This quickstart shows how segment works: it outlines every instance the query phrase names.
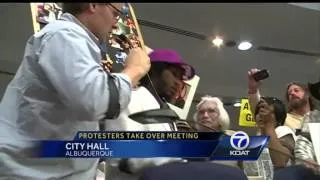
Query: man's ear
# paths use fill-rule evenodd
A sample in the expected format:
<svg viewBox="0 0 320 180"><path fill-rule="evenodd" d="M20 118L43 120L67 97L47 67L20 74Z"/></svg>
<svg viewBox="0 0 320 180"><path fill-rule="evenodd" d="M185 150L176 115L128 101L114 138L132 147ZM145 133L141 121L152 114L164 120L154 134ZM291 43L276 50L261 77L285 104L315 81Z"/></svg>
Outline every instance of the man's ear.
<svg viewBox="0 0 320 180"><path fill-rule="evenodd" d="M98 5L98 3L89 3L89 7L88 8L89 12L94 13L95 12Z"/></svg>

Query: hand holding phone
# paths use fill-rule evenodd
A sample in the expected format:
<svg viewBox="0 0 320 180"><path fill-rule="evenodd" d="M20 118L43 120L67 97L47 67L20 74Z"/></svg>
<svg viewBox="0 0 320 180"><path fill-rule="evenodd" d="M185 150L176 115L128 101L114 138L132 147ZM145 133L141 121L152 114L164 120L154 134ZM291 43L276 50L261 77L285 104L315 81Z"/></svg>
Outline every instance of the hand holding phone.
<svg viewBox="0 0 320 180"><path fill-rule="evenodd" d="M257 82L268 78L270 76L268 70L264 69L262 70L261 70L253 74L252 75L253 79Z"/></svg>

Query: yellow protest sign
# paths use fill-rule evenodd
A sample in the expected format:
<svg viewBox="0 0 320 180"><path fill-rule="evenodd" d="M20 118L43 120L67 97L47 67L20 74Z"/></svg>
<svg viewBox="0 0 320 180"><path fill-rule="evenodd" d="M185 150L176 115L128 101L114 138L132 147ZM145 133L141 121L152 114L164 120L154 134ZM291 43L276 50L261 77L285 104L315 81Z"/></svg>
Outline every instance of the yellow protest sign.
<svg viewBox="0 0 320 180"><path fill-rule="evenodd" d="M251 113L249 102L247 98L243 98L245 99L241 99L241 107L239 115L239 126L250 127L254 127L256 126L256 122L253 117L252 112Z"/></svg>

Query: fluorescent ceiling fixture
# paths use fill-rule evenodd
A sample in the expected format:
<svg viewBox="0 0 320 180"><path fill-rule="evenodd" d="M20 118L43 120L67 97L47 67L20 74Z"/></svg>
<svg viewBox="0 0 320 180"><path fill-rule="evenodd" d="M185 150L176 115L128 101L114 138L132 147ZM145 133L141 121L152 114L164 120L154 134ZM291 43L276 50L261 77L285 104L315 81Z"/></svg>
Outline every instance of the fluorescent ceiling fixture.
<svg viewBox="0 0 320 180"><path fill-rule="evenodd" d="M303 8L315 10L320 11L320 3L288 3L288 4L301 7Z"/></svg>
<svg viewBox="0 0 320 180"><path fill-rule="evenodd" d="M216 37L216 38L212 40L213 45L217 47L220 47L223 43L223 39L219 37Z"/></svg>
<svg viewBox="0 0 320 180"><path fill-rule="evenodd" d="M235 107L241 107L241 103L239 102L235 103L232 105Z"/></svg>
<svg viewBox="0 0 320 180"><path fill-rule="evenodd" d="M238 49L241 50L249 50L252 46L253 45L249 42L247 41L243 41L245 42L242 42L238 45Z"/></svg>

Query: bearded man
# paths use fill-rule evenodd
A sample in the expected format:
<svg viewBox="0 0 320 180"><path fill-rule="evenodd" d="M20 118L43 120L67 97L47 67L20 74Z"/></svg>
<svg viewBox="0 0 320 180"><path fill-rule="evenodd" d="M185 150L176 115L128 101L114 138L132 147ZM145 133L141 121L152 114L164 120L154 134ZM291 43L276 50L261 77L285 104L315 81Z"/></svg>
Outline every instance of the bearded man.
<svg viewBox="0 0 320 180"><path fill-rule="evenodd" d="M286 99L288 103L288 112L285 124L286 125L290 127L295 129L299 129L301 126L302 120L305 114L315 109L315 102L313 98L311 97L308 89L306 85L301 83L293 82L294 83L290 83L287 87L286 95Z"/></svg>

